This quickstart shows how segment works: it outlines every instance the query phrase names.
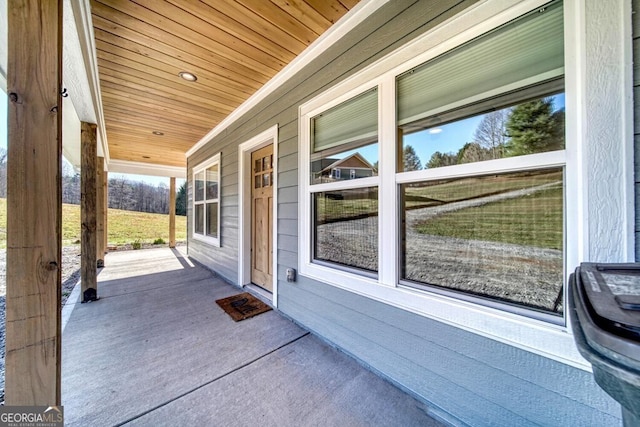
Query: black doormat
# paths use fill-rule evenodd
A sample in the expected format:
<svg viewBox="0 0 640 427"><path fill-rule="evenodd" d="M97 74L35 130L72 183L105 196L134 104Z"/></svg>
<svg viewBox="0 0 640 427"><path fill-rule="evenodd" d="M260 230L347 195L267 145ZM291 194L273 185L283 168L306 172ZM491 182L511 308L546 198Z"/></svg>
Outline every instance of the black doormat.
<svg viewBox="0 0 640 427"><path fill-rule="evenodd" d="M243 293L214 301L236 322L250 318L262 313L272 310L272 308L248 292Z"/></svg>

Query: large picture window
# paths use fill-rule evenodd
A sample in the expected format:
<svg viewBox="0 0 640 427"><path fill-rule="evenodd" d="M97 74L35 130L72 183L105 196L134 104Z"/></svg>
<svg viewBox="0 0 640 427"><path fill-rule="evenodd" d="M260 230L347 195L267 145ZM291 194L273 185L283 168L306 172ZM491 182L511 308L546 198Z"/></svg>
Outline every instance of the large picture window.
<svg viewBox="0 0 640 427"><path fill-rule="evenodd" d="M300 274L415 312L511 342L523 343L522 325L531 325L530 333L551 336L566 325L565 307L567 259L567 180L573 177L567 159L571 146L565 135L564 2L557 0L540 6L540 2L513 2L494 27L489 27L483 14L477 25L459 33L454 23L445 30L455 35L434 37L445 42L430 45L428 36L423 41L430 48L416 57L417 46L410 45L315 98L300 106ZM551 351L542 337L536 343ZM498 10L502 3L491 2Z"/></svg>
<svg viewBox="0 0 640 427"><path fill-rule="evenodd" d="M402 279L410 283L431 285L558 315L562 314L563 279L563 172L561 168L486 175L452 179L440 179L401 185L403 230L402 237Z"/></svg>
<svg viewBox="0 0 640 427"><path fill-rule="evenodd" d="M219 210L220 205L219 201L220 167L220 154L213 157L206 162L193 169L193 187L194 191L193 200L193 237L219 246L219 219L220 215Z"/></svg>
<svg viewBox="0 0 640 427"><path fill-rule="evenodd" d="M548 169L548 158L538 155L565 149L562 3L557 3L531 13L397 77L397 106L398 144L403 156L398 163L398 172L418 171L407 184L400 174L397 180L401 185L402 210L401 255L402 262L401 281L434 286L559 316L563 309L563 168ZM472 173L466 164L493 161L477 173ZM450 167L433 179L426 171L445 166ZM519 165L519 158L527 158L528 166ZM421 174L425 181L414 181Z"/></svg>

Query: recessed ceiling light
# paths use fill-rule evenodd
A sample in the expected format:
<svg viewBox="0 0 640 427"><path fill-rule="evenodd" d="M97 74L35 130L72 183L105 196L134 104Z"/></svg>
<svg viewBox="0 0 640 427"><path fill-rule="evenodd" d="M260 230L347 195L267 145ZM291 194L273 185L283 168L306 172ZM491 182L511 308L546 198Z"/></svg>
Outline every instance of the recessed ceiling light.
<svg viewBox="0 0 640 427"><path fill-rule="evenodd" d="M153 134L159 136L165 135L164 134L164 133L160 131L152 131Z"/></svg>
<svg viewBox="0 0 640 427"><path fill-rule="evenodd" d="M182 71L177 74L183 79L190 82L194 82L197 80L197 76L194 74L190 72L184 71Z"/></svg>

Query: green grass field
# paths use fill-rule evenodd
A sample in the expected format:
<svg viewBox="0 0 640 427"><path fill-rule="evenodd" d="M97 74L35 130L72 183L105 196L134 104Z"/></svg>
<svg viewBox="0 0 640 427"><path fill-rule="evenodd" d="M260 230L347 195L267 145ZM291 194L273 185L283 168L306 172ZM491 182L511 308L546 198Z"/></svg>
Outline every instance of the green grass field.
<svg viewBox="0 0 640 427"><path fill-rule="evenodd" d="M142 243L152 243L157 239L162 238L165 242L169 242L169 215L145 213L113 209L109 209L108 216L108 240L109 244L121 245L131 243L138 240ZM80 207L76 205L63 204L62 211L63 222L62 227L62 242L63 246L79 244L81 236ZM6 199L0 199L0 248L6 248ZM176 216L176 241L186 240L186 216Z"/></svg>
<svg viewBox="0 0 640 427"><path fill-rule="evenodd" d="M416 185L406 185L408 199L406 203L407 208L420 207L426 207L438 205L444 202L448 203L482 197L520 189L534 187L554 182L562 181L562 171L544 171L540 172L489 176L437 181L431 181L424 186Z"/></svg>
<svg viewBox="0 0 640 427"><path fill-rule="evenodd" d="M546 190L538 191L530 195L463 209L438 216L417 225L416 230L421 233L474 240L508 243L561 250L563 243L563 188L552 188Z"/></svg>

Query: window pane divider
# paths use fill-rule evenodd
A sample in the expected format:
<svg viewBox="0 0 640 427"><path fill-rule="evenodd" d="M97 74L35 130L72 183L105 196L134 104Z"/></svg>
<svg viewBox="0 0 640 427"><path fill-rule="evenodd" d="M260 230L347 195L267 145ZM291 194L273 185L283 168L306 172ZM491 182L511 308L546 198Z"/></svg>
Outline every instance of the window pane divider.
<svg viewBox="0 0 640 427"><path fill-rule="evenodd" d="M394 75L388 75L380 82L379 89L379 142L379 175L380 179L379 196L379 219L378 224L379 246L379 279L381 284L396 287L398 279L398 257L399 253L398 236L398 198L397 194L398 190L395 181L397 146L396 108L396 80Z"/></svg>
<svg viewBox="0 0 640 427"><path fill-rule="evenodd" d="M468 163L423 170L399 173L396 176L396 183L400 184L418 182L427 180L460 178L470 176L476 176L485 174L515 172L520 171L542 169L553 167L561 167L565 165L566 161L566 150L555 151L514 157L505 158L474 163Z"/></svg>
<svg viewBox="0 0 640 427"><path fill-rule="evenodd" d="M328 183L318 184L308 186L310 193L314 193L335 190L343 190L360 188L371 187L375 187L379 186L380 181L378 176L363 178L351 179Z"/></svg>

